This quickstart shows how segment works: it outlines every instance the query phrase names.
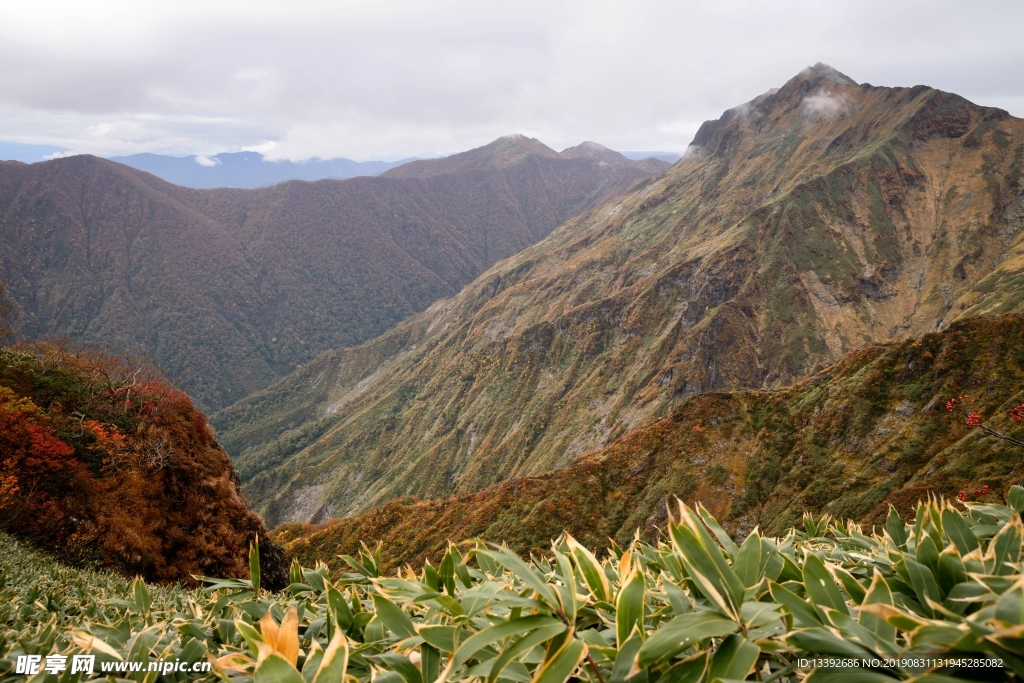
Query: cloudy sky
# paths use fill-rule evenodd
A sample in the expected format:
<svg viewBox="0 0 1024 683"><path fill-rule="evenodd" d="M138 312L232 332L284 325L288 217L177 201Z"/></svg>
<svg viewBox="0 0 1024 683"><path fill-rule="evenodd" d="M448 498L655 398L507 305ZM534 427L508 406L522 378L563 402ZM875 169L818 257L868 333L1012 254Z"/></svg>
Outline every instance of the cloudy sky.
<svg viewBox="0 0 1024 683"><path fill-rule="evenodd" d="M522 132L559 149L591 139L617 149L683 151L701 122L782 83L808 65L823 60L858 81L890 86L932 85L1024 117L1024 3L1019 0L952 1L838 0L821 2L724 0L710 2L517 0L513 2L470 0L198 1L153 2L0 0L0 140L49 145L107 156L145 151L172 154L206 154L252 148L273 158L346 157L372 159L448 153L483 144L503 134Z"/></svg>

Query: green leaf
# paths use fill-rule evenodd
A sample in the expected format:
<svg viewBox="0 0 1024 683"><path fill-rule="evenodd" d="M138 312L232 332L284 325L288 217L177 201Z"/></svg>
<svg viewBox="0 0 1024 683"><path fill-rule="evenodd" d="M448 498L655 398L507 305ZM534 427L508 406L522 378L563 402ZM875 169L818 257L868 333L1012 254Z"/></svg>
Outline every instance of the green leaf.
<svg viewBox="0 0 1024 683"><path fill-rule="evenodd" d="M425 643L420 646L422 675L425 683L433 683L438 678L440 669L440 653L438 649Z"/></svg>
<svg viewBox="0 0 1024 683"><path fill-rule="evenodd" d="M888 516L886 520L885 529L889 536L896 544L897 548L905 549L909 537L904 524L894 507L890 504Z"/></svg>
<svg viewBox="0 0 1024 683"><path fill-rule="evenodd" d="M853 657L875 656L871 651L854 643L837 637L823 628L814 628L796 631L786 636L785 640L791 645L810 653L818 654L845 655Z"/></svg>
<svg viewBox="0 0 1024 683"><path fill-rule="evenodd" d="M896 683L899 679L879 672L861 668L823 668L814 670L805 680L809 683Z"/></svg>
<svg viewBox="0 0 1024 683"><path fill-rule="evenodd" d="M561 607L562 614L568 623L575 623L578 604L576 596L576 578L572 565L567 556L557 550L553 550L561 583L555 587Z"/></svg>
<svg viewBox="0 0 1024 683"><path fill-rule="evenodd" d="M583 642L573 637L568 637L562 647L547 658L538 668L531 683L565 683L585 657L587 649Z"/></svg>
<svg viewBox="0 0 1024 683"><path fill-rule="evenodd" d="M757 585L762 577L760 572L761 558L761 539L758 534L752 533L746 539L735 556L733 567L738 577L746 588L751 588Z"/></svg>
<svg viewBox="0 0 1024 683"><path fill-rule="evenodd" d="M323 659L324 651L315 640L311 642L309 655L307 655L301 671L302 676L306 683L312 683L315 676L319 669Z"/></svg>
<svg viewBox="0 0 1024 683"><path fill-rule="evenodd" d="M958 551L952 544L944 550L939 556L937 566L937 577L940 587L946 595L957 585L967 581L966 569Z"/></svg>
<svg viewBox="0 0 1024 683"><path fill-rule="evenodd" d="M995 574L1003 576L1013 573L1013 569L1008 563L1014 563L1020 560L1022 541L1022 524L1019 516L1015 516L1013 520L1003 526L990 543L989 550L995 557Z"/></svg>
<svg viewBox="0 0 1024 683"><path fill-rule="evenodd" d="M412 637L417 634L412 621L405 611L382 595L373 594L372 599L376 610L377 616L387 629L401 639Z"/></svg>
<svg viewBox="0 0 1024 683"><path fill-rule="evenodd" d="M928 599L938 603L942 601L939 587L932 572L924 565L905 555L903 561L913 589L926 616L933 616L933 611L928 605Z"/></svg>
<svg viewBox="0 0 1024 683"><path fill-rule="evenodd" d="M527 634L510 646L496 659L488 678L489 683L494 683L503 669L516 657L520 654L528 651L534 647L563 633L567 628L561 621L557 623L539 628Z"/></svg>
<svg viewBox="0 0 1024 683"><path fill-rule="evenodd" d="M236 628L246 642L253 657L258 657L258 648L257 643L262 642L262 637L255 627L240 619L235 619L234 622Z"/></svg>
<svg viewBox="0 0 1024 683"><path fill-rule="evenodd" d="M634 632L630 638L623 644L619 647L612 669L610 679L611 683L624 683L632 670L638 652L643 644L643 640L640 638L639 633Z"/></svg>
<svg viewBox="0 0 1024 683"><path fill-rule="evenodd" d="M152 602L150 594L145 583L141 578L137 578L133 583L133 590L135 602L141 612L145 613L149 612Z"/></svg>
<svg viewBox="0 0 1024 683"><path fill-rule="evenodd" d="M353 614L344 595L333 584L327 583L328 606L331 614L334 618L341 629L347 631L351 625L353 620Z"/></svg>
<svg viewBox="0 0 1024 683"><path fill-rule="evenodd" d="M450 547L449 550L442 559L438 572L444 588L449 595L454 595L455 589L454 574L455 576L455 559L452 552L453 547Z"/></svg>
<svg viewBox="0 0 1024 683"><path fill-rule="evenodd" d="M600 563L591 551L581 545L571 536L567 536L566 540L572 555L588 588L597 600L608 602L611 598L611 587Z"/></svg>
<svg viewBox="0 0 1024 683"><path fill-rule="evenodd" d="M1010 507L1019 513L1024 513L1024 488L1018 485L1012 485L1008 493L1007 500Z"/></svg>
<svg viewBox="0 0 1024 683"><path fill-rule="evenodd" d="M946 508L941 515L944 533L949 537L961 555L965 555L980 547L979 541L960 512L951 508Z"/></svg>
<svg viewBox="0 0 1024 683"><path fill-rule="evenodd" d="M249 563L252 587L254 592L258 595L260 588L260 577L261 579L260 569L258 535L250 546Z"/></svg>
<svg viewBox="0 0 1024 683"><path fill-rule="evenodd" d="M819 606L832 608L845 614L849 613L846 603L831 574L818 556L812 553L808 553L805 558L805 562L803 571L804 585L808 595L812 602Z"/></svg>
<svg viewBox="0 0 1024 683"><path fill-rule="evenodd" d="M783 605L794 617L795 625L805 627L816 627L822 625L822 620L812 606L799 596L780 584L773 581L769 585L770 594L775 601Z"/></svg>
<svg viewBox="0 0 1024 683"><path fill-rule="evenodd" d="M405 683L424 683L422 675L420 671L411 661L408 657L394 653L385 653L372 658L380 663L387 669L399 674Z"/></svg>
<svg viewBox="0 0 1024 683"><path fill-rule="evenodd" d="M699 683L703 676L707 668L709 651L704 651L683 660L674 665L659 679L657 683Z"/></svg>
<svg viewBox="0 0 1024 683"><path fill-rule="evenodd" d="M452 655L458 647L458 641L462 627L439 625L437 626L421 626L419 633L427 643L441 651Z"/></svg>
<svg viewBox="0 0 1024 683"><path fill-rule="evenodd" d="M254 683L306 683L298 670L279 654L275 652L267 656L255 671L254 676Z"/></svg>
<svg viewBox="0 0 1024 683"><path fill-rule="evenodd" d="M678 550L689 575L696 583L702 592L726 614L738 620L744 592L744 586L742 582L726 561L719 546L713 541L697 517L686 505L680 503L681 520L679 524L669 523L670 535Z"/></svg>
<svg viewBox="0 0 1024 683"><path fill-rule="evenodd" d="M864 588L856 578L848 570L836 565L833 569L833 573L853 602L858 605L863 602L866 592Z"/></svg>
<svg viewBox="0 0 1024 683"><path fill-rule="evenodd" d="M643 572L635 569L624 579L616 600L616 614L615 618L617 642L621 647L630 636L634 628L638 626L642 639L645 635L643 625L646 586Z"/></svg>
<svg viewBox="0 0 1024 683"><path fill-rule="evenodd" d="M875 568L872 582L861 605L875 604L894 605L890 588L881 573ZM870 630L880 638L886 641L895 641L896 629L884 619L861 609L858 617L859 622L866 628Z"/></svg>
<svg viewBox="0 0 1024 683"><path fill-rule="evenodd" d="M696 511L703 523L712 531L720 544L730 559L734 559L739 551L739 548L725 530L719 525L717 521L705 507L701 503L697 503L696 507Z"/></svg>
<svg viewBox="0 0 1024 683"><path fill-rule="evenodd" d="M1017 583L1013 588L1003 594L999 599L996 606L996 619L1006 622L1014 626L1019 626L1024 625L1024 585Z"/></svg>
<svg viewBox="0 0 1024 683"><path fill-rule="evenodd" d="M684 590L670 581L663 581L663 586L673 611L676 616L694 611L689 597Z"/></svg>
<svg viewBox="0 0 1024 683"><path fill-rule="evenodd" d="M348 640L339 628L335 628L333 637L325 650L324 655L313 679L312 683L344 683L346 672L348 668Z"/></svg>
<svg viewBox="0 0 1024 683"><path fill-rule="evenodd" d="M487 628L473 635L460 644L447 669L449 671L453 671L471 658L480 650L485 647L508 637L540 628L556 625L564 625L555 618L544 615L532 615L497 624Z"/></svg>
<svg viewBox="0 0 1024 683"><path fill-rule="evenodd" d="M760 654L760 647L735 633L722 641L710 662L707 674L707 680L711 683L719 679L725 679L744 680L753 668Z"/></svg>
<svg viewBox="0 0 1024 683"><path fill-rule="evenodd" d="M736 622L710 610L683 614L660 626L643 644L639 653L639 667L644 668L661 665L692 645L708 638L726 636L734 633L740 628Z"/></svg>
<svg viewBox="0 0 1024 683"><path fill-rule="evenodd" d="M539 573L515 554L505 548L496 547L491 550L480 550L478 554L483 554L495 560L536 592L540 600L547 604L551 609L557 609L559 604L558 599L553 589Z"/></svg>

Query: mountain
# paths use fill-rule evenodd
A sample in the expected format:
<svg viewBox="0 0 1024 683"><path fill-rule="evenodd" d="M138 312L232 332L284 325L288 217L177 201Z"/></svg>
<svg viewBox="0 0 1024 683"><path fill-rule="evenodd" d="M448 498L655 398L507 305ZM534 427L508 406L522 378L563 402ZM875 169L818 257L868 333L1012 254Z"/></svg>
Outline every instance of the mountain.
<svg viewBox="0 0 1024 683"><path fill-rule="evenodd" d="M928 87L888 88L859 85L826 65L815 65L783 85L701 126L686 156L663 175L565 224L541 242L496 265L459 292L362 347L329 352L293 375L212 417L225 446L236 458L248 497L272 524L352 514L406 494L432 498L468 493L496 482L556 469L671 411L684 400L703 391L781 387L812 374L862 344L924 334L967 316L1024 309L1023 120Z"/></svg>
<svg viewBox="0 0 1024 683"><path fill-rule="evenodd" d="M638 161L607 165L588 159L564 157L534 141L501 140L475 151L476 155L509 154L515 159L457 168L450 159L416 162L420 176L390 176L309 183L293 181L258 190L182 188L120 164L90 156L77 156L36 164L0 162L0 277L22 312L19 333L32 339L50 335L150 356L204 408L224 406L262 388L328 349L362 343L458 289L497 261L541 239L560 223L647 178L654 172Z"/></svg>
<svg viewBox="0 0 1024 683"><path fill-rule="evenodd" d="M702 502L740 540L756 526L772 536L798 524L804 511L883 526L891 503L905 514L930 493L954 498L968 483L970 499L984 498L973 492L989 485L993 503L1020 475L1021 448L966 427L944 408L947 400L969 391L986 425L1024 440L1024 426L1010 419L1009 409L1024 402L1024 315L966 318L943 331L900 343L876 344L847 354L837 364L792 387L774 392L755 390L707 393L687 400L666 417L636 429L607 446L552 472L509 480L463 496L434 501L401 497L361 514L311 530L289 523L274 534L303 565L358 552L361 542L381 541L391 569L442 557L448 542L479 538L508 545L518 553L543 552L565 529L585 545L594 546L611 538L626 548L638 529L651 542L667 524L667 505L676 496L691 504Z"/></svg>
<svg viewBox="0 0 1024 683"><path fill-rule="evenodd" d="M289 180L315 181L325 179L343 179L360 176L375 176L408 160L391 162L379 161L358 162L345 158L327 159L313 159L301 162L266 160L262 154L251 152L236 152L201 157L194 155L178 157L148 153L111 157L111 160L154 175L174 184L201 189L225 187L251 189L275 184Z"/></svg>

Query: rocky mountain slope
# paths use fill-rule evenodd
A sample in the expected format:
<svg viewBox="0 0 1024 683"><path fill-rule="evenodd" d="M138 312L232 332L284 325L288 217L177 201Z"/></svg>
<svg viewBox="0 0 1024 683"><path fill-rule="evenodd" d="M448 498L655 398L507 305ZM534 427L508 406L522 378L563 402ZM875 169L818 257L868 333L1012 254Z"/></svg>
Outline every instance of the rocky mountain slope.
<svg viewBox="0 0 1024 683"><path fill-rule="evenodd" d="M362 347L326 354L299 373L214 416L223 442L237 460L249 497L274 522L344 516L404 494L441 497L561 467L645 422L667 414L683 399L708 390L784 386L825 366L854 347L939 330L959 317L1024 308L1024 197L1020 176L1024 153L1024 121L928 87L888 88L859 85L827 66L817 64L784 85L701 126L688 155L664 175L562 226L543 241L498 264L460 292Z"/></svg>
<svg viewBox="0 0 1024 683"><path fill-rule="evenodd" d="M495 158L461 170L446 159L417 162L432 172L415 177L379 177L309 183L294 181L259 190L195 190L172 185L145 173L94 157L80 156L34 164L0 162L0 275L22 312L19 332L30 339L54 334L108 348L148 354L204 407L220 407L262 388L327 349L365 342L441 297L449 296L495 262L543 238L557 225L667 167L626 160L616 164L561 155L530 139L512 136L475 151Z"/></svg>
<svg viewBox="0 0 1024 683"><path fill-rule="evenodd" d="M968 484L967 499L994 501L1024 474L1024 449L963 425L963 417L946 411L946 400L968 392L985 425L1024 441L1024 424L1012 420L1010 411L1024 400L1024 315L969 318L942 331L900 343L876 344L847 354L837 364L792 387L778 391L747 390L707 393L687 400L666 417L631 432L608 446L553 472L509 480L471 494L438 501L401 497L361 514L312 529L289 523L275 534L304 565L359 551L360 542L382 541L390 569L442 557L448 542L477 538L506 543L518 553L541 552L566 529L583 544L596 545L612 538L625 547L638 529L649 541L667 526L667 504L677 496L691 504L701 501L739 539L756 525L770 535L799 524L804 511L882 525L891 503L905 514L930 493L954 497Z"/></svg>

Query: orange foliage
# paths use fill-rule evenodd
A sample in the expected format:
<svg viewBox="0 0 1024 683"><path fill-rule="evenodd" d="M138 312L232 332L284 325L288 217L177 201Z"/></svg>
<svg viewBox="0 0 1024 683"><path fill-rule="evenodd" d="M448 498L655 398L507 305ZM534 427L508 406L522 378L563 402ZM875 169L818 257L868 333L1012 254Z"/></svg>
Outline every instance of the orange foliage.
<svg viewBox="0 0 1024 683"><path fill-rule="evenodd" d="M254 536L268 536L261 520L247 509L236 488L234 470L225 452L216 444L204 416L194 408L186 395L159 379L143 365L95 352L71 353L57 346L32 347L29 354L0 350L0 527L54 551L66 559L86 559L155 581L193 581L192 575L248 576L247 550Z"/></svg>

